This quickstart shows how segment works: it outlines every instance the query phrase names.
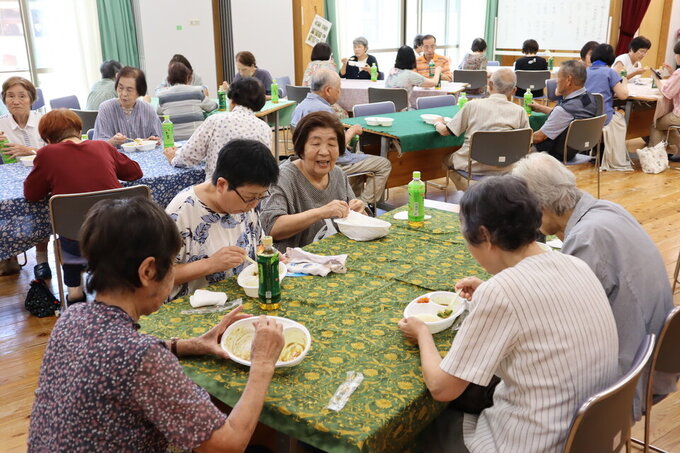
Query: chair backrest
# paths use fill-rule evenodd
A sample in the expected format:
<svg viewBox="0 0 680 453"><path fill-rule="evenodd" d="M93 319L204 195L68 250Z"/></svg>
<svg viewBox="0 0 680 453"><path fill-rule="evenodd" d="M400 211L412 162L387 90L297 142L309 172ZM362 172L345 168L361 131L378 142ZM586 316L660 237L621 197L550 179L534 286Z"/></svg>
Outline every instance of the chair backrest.
<svg viewBox="0 0 680 453"><path fill-rule="evenodd" d="M291 84L291 80L289 76L282 76L277 78L276 77L277 83L279 86L279 97L282 98L287 97L287 86Z"/></svg>
<svg viewBox="0 0 680 453"><path fill-rule="evenodd" d="M50 105L51 109L57 109L61 108L72 109L80 109L80 105L77 96L73 95L63 97L50 100Z"/></svg>
<svg viewBox="0 0 680 453"><path fill-rule="evenodd" d="M663 327L659 335L658 344L654 354L652 365L653 371L657 371L676 374L680 372L680 353L677 352L680 350L680 307L675 307L667 316Z"/></svg>
<svg viewBox="0 0 680 453"><path fill-rule="evenodd" d="M546 79L545 83L547 98L552 101L557 101L559 100L563 97L561 96L556 95L557 81L557 79Z"/></svg>
<svg viewBox="0 0 680 453"><path fill-rule="evenodd" d="M487 70L461 70L457 69L453 71L453 82L462 83L468 83L469 85L466 89L472 90L486 87L487 83Z"/></svg>
<svg viewBox="0 0 680 453"><path fill-rule="evenodd" d="M423 109L441 107L448 106L452 106L456 104L456 100L455 96L451 95L441 95L437 96L424 96L416 98L416 109Z"/></svg>
<svg viewBox="0 0 680 453"><path fill-rule="evenodd" d="M135 186L100 191L72 194L56 195L51 197L49 201L50 218L53 233L70 239L77 240L81 226L89 209L97 202L104 199L118 199L140 197L150 198L150 190L148 186L144 185L137 185Z"/></svg>
<svg viewBox="0 0 680 453"><path fill-rule="evenodd" d="M578 119L572 121L568 128L565 141L564 153L565 159L569 148L578 152L587 151L592 149L600 143L602 136L602 131L606 119L606 115L601 115L590 118Z"/></svg>
<svg viewBox="0 0 680 453"><path fill-rule="evenodd" d="M617 452L624 451L629 440L632 421L632 414L633 400L637 383L654 350L654 335L649 334L645 337L637 352L630 370L614 384L586 400L577 411L568 434L563 453L580 452Z"/></svg>
<svg viewBox="0 0 680 453"><path fill-rule="evenodd" d="M598 116L603 114L604 112L604 98L602 94L600 93L591 93L593 96L595 100L596 104L596 113L594 113Z"/></svg>
<svg viewBox="0 0 680 453"><path fill-rule="evenodd" d="M379 71L378 74L377 80L384 80L384 72Z"/></svg>
<svg viewBox="0 0 680 453"><path fill-rule="evenodd" d="M36 88L36 99L34 103L32 104L31 109L33 110L37 110L43 108L45 105L44 97L43 92L41 88Z"/></svg>
<svg viewBox="0 0 680 453"><path fill-rule="evenodd" d="M298 103L302 102L311 91L309 86L302 86L288 85L285 87L288 100L294 101Z"/></svg>
<svg viewBox="0 0 680 453"><path fill-rule="evenodd" d="M406 89L402 88L382 88L368 87L368 95L369 103L374 103L386 101L392 101L397 111L401 111L408 108L408 93Z"/></svg>
<svg viewBox="0 0 680 453"><path fill-rule="evenodd" d="M531 128L499 131L478 131L472 134L470 141L470 158L480 163L491 166L504 167L513 164L528 154L531 146L532 132Z"/></svg>
<svg viewBox="0 0 680 453"><path fill-rule="evenodd" d="M88 140L92 140L94 136L94 128L91 128L87 130L87 134Z"/></svg>
<svg viewBox="0 0 680 453"><path fill-rule="evenodd" d="M88 131L94 127L98 112L97 110L87 110L73 109L74 113L76 113L80 118L83 124L82 131Z"/></svg>
<svg viewBox="0 0 680 453"><path fill-rule="evenodd" d="M497 61L487 61L487 66L500 66L500 63Z"/></svg>
<svg viewBox="0 0 680 453"><path fill-rule="evenodd" d="M545 89L546 84L546 80L551 78L551 72L548 70L533 71L523 70L516 70L515 72L517 79L516 86L525 90L530 89L533 91Z"/></svg>
<svg viewBox="0 0 680 453"><path fill-rule="evenodd" d="M380 102L365 104L357 104L353 106L353 117L361 117L366 116L383 114L396 112L395 104L391 101L384 101Z"/></svg>

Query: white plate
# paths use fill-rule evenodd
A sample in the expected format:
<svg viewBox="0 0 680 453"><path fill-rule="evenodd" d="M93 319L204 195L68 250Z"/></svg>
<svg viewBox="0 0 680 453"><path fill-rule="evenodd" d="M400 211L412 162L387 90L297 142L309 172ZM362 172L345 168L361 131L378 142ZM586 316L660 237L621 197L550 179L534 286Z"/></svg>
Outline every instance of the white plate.
<svg viewBox="0 0 680 453"><path fill-rule="evenodd" d="M408 220L408 211L401 211L393 215L393 218L397 220ZM427 220L431 219L432 217L431 215L425 214L424 219Z"/></svg>
<svg viewBox="0 0 680 453"><path fill-rule="evenodd" d="M294 359L289 361L277 361L274 367L289 367L299 364L307 354L311 346L312 338L307 328L303 325L297 322L287 318L272 316L267 316L282 325L284 331L289 328L295 328L299 329L304 333L306 341L305 347L302 353ZM229 355L231 360L242 365L250 366L251 362L238 357L230 350L230 337L237 329L246 328L254 331L253 323L259 319L259 317L252 317L236 321L227 328L222 336L221 346Z"/></svg>
<svg viewBox="0 0 680 453"><path fill-rule="evenodd" d="M428 314L436 317L437 313L445 309L447 306L440 305L431 301L427 303L418 303L417 301L423 297L430 297L434 294L449 295L458 300L454 307L453 313L447 318L431 322L424 321L430 332L434 334L445 330L452 326L455 319L463 313L466 307L467 301L456 296L457 293L441 291L437 291L424 294L411 301L404 310L404 317L406 318L420 314Z"/></svg>

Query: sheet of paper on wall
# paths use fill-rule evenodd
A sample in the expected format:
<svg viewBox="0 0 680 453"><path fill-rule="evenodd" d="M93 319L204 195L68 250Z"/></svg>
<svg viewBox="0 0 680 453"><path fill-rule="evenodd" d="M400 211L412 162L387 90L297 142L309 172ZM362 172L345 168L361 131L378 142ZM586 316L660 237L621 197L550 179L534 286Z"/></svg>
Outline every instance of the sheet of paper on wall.
<svg viewBox="0 0 680 453"><path fill-rule="evenodd" d="M314 46L319 42L326 42L329 33L332 25L332 23L327 20L319 15L315 15L311 25L305 42L310 46Z"/></svg>

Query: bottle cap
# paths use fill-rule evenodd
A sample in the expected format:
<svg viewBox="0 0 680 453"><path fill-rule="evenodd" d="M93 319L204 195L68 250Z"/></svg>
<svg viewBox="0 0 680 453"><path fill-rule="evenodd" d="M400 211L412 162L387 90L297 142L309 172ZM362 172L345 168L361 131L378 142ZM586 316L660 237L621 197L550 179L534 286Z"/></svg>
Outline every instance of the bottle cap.
<svg viewBox="0 0 680 453"><path fill-rule="evenodd" d="M277 79L274 78L272 81L272 84L276 84L277 83Z"/></svg>
<svg viewBox="0 0 680 453"><path fill-rule="evenodd" d="M264 236L262 240L262 243L264 247L271 247L273 244L273 238L270 236Z"/></svg>
<svg viewBox="0 0 680 453"><path fill-rule="evenodd" d="M413 171L413 179L420 179L421 177L421 172L419 171Z"/></svg>
<svg viewBox="0 0 680 453"><path fill-rule="evenodd" d="M168 120L170 119L170 115L163 115L164 120Z"/></svg>

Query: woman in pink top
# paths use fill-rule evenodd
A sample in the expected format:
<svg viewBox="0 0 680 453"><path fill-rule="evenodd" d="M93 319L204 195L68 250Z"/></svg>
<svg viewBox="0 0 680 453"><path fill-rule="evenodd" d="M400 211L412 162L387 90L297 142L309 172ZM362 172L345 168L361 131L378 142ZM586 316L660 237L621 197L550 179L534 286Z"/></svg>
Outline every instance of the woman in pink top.
<svg viewBox="0 0 680 453"><path fill-rule="evenodd" d="M664 140L668 133L668 152L674 154L669 157L672 162L680 162L680 129L670 129L675 126L680 126L680 68L675 70L669 78L665 80L657 80L657 83L663 96L671 101L672 105L672 110L668 113L660 118L652 125L650 133L650 145L653 146ZM680 65L680 41L674 45L674 56L676 65ZM670 70L673 70L668 64L663 65ZM670 130L670 134L666 131Z"/></svg>

